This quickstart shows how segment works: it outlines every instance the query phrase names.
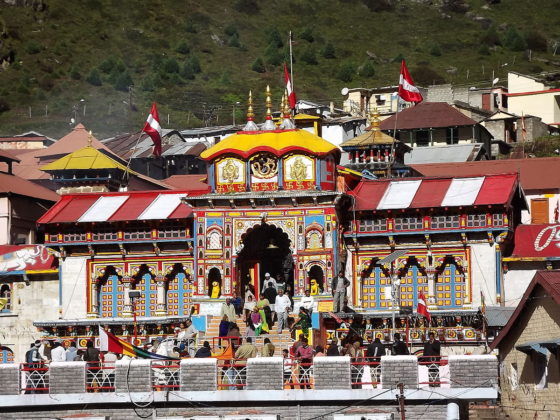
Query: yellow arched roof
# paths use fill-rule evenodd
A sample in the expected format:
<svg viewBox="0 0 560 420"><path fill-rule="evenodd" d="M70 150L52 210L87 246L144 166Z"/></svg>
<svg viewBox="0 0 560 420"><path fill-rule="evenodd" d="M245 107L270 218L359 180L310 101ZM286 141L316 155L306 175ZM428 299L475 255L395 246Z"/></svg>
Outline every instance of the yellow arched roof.
<svg viewBox="0 0 560 420"><path fill-rule="evenodd" d="M201 153L200 157L205 160L211 160L220 155L227 154L235 154L240 156L246 158L257 152L261 152L266 151L274 154L280 156L293 151L300 151L319 156L323 156L332 153L340 153L338 147L320 137L305 130L299 129L293 129L289 130L284 130L245 132L241 131L226 138L217 144Z"/></svg>

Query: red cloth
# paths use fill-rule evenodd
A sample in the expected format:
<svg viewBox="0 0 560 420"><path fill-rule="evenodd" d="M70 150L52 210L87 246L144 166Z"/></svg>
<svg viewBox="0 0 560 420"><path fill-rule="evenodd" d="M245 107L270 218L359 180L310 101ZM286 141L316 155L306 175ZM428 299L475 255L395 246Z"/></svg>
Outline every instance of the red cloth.
<svg viewBox="0 0 560 420"><path fill-rule="evenodd" d="M412 78L409 73L404 60L402 60L401 66L401 70L399 83L398 94L402 99L408 102L412 102L417 103L422 102L423 98L419 90L415 86Z"/></svg>
<svg viewBox="0 0 560 420"><path fill-rule="evenodd" d="M162 152L162 130L159 121L159 117L156 105L157 104L153 102L151 110L144 127L142 131L150 136L152 140L154 145L153 154L156 156L160 156Z"/></svg>

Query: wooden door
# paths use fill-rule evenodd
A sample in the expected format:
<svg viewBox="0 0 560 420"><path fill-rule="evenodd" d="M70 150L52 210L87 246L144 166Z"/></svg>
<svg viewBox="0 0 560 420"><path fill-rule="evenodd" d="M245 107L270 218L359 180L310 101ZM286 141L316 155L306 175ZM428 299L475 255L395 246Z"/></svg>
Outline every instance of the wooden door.
<svg viewBox="0 0 560 420"><path fill-rule="evenodd" d="M549 198L540 198L538 199L531 199L531 224L544 224L549 223Z"/></svg>

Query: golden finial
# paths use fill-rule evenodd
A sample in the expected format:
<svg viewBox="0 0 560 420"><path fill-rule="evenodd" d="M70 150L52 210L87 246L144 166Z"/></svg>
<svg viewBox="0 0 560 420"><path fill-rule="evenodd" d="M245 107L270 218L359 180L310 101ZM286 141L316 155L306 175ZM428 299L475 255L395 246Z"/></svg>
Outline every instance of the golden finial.
<svg viewBox="0 0 560 420"><path fill-rule="evenodd" d="M285 91L284 97L285 95L284 110L283 108L284 114L284 118L290 118L291 116L291 111L289 106L289 102L288 97L289 99L287 88Z"/></svg>
<svg viewBox="0 0 560 420"><path fill-rule="evenodd" d="M370 118L371 130L374 131L380 131L380 124L379 115L377 107L376 106L370 114Z"/></svg>
<svg viewBox="0 0 560 420"><path fill-rule="evenodd" d="M92 132L90 129L88 137L88 147L91 147L92 146L92 142L93 136L92 137Z"/></svg>
<svg viewBox="0 0 560 420"><path fill-rule="evenodd" d="M272 114L271 110L272 104L270 87L271 86L267 85L266 90L266 108L267 106L266 115L266 119L270 119L272 118Z"/></svg>
<svg viewBox="0 0 560 420"><path fill-rule="evenodd" d="M249 92L248 105L247 117L247 121L253 121L254 117L253 106L252 93L251 89Z"/></svg>

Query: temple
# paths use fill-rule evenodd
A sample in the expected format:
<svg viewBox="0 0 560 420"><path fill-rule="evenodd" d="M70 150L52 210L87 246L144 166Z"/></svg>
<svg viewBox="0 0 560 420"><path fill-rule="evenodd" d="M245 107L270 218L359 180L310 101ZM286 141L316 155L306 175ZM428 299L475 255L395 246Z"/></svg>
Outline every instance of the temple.
<svg viewBox="0 0 560 420"><path fill-rule="evenodd" d="M286 104L279 120L272 119L270 91L266 92L266 121L259 126L255 122L250 96L246 127L204 151L201 156L207 165L209 189L198 189L129 191L119 182L131 173L130 169L89 146L44 167L61 186L62 198L38 221L45 232L45 244L60 253L60 319L34 322L48 335L89 337L95 333L95 325L104 325L121 336L129 336L134 315L140 329L139 340L171 332L173 327L193 313L197 327L209 336L225 297L243 294L248 286L258 294L263 288L266 273L293 295L296 304L308 287L318 303L313 318L313 337L319 341L348 332L333 319L331 281L341 269L350 281L346 310L338 317L351 318L354 329L390 343L393 330L401 331L409 341L420 346L428 328L436 329L441 340L454 345L476 347L486 342L488 332L479 310L481 306L501 303L503 291L502 253L511 251L512 233L526 204L516 174L441 178L419 177L402 160L409 147L379 130L379 121L374 112L369 132L341 145L350 163L341 167L341 149L313 133L297 127ZM421 291L427 298L432 317L431 324L413 315ZM70 189L94 184L99 188L79 195ZM130 291L140 291L139 298L131 297Z"/></svg>

